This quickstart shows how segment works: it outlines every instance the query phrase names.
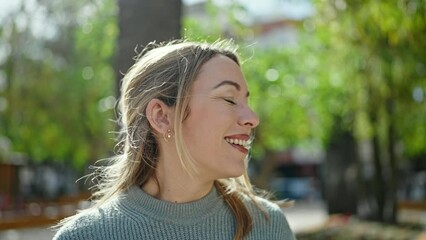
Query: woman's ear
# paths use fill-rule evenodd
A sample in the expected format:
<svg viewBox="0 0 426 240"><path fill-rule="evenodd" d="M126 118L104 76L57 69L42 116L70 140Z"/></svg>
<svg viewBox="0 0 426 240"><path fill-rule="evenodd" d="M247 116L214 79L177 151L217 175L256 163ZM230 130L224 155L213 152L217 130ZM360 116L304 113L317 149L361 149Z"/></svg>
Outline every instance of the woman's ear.
<svg viewBox="0 0 426 240"><path fill-rule="evenodd" d="M150 101L147 106L145 114L151 126L155 131L159 133L164 133L168 131L166 130L172 129L173 131L173 125L174 107L170 107L168 106L162 101L156 98Z"/></svg>

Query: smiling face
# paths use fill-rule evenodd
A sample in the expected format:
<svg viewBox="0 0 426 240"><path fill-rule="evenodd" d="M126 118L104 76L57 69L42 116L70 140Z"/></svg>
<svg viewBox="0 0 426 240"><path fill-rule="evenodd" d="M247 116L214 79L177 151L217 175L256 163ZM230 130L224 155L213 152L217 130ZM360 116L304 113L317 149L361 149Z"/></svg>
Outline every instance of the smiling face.
<svg viewBox="0 0 426 240"><path fill-rule="evenodd" d="M248 93L246 81L239 66L234 61L227 57L222 55L216 55L205 63L202 67L190 90L190 98L188 106L190 112L188 116L182 124L183 136L186 147L198 166L199 174L207 180L213 180L221 178L237 177L243 174L245 170L245 159L248 153L247 145L252 129L258 125L259 121L258 117L249 107L247 103Z"/></svg>

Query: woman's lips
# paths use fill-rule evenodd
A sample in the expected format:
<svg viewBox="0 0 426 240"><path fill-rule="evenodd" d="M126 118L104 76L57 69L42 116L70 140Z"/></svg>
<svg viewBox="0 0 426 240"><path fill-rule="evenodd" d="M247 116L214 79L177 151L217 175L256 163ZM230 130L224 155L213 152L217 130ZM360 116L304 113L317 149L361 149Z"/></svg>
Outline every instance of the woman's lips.
<svg viewBox="0 0 426 240"><path fill-rule="evenodd" d="M247 134L236 134L228 136L225 137L225 141L233 147L241 152L246 155L249 153L248 149L250 145L249 138L250 140L250 136Z"/></svg>
<svg viewBox="0 0 426 240"><path fill-rule="evenodd" d="M247 149L243 146L235 144L228 143L230 144L230 145L246 155L248 154L248 149Z"/></svg>

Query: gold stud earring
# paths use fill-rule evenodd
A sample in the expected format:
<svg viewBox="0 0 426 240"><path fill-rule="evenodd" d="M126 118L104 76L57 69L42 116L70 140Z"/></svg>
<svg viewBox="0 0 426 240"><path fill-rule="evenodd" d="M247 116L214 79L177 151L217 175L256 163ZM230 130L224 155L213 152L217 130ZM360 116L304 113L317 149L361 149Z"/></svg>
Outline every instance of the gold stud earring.
<svg viewBox="0 0 426 240"><path fill-rule="evenodd" d="M164 133L163 137L166 142L167 142L171 141L169 140L172 139L173 135L173 131L170 129L168 129L166 133Z"/></svg>

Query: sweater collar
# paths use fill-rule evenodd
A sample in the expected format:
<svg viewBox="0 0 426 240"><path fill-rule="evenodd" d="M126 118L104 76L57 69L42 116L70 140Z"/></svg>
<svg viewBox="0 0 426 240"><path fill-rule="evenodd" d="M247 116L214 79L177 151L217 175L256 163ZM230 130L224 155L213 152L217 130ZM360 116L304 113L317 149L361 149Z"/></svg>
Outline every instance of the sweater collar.
<svg viewBox="0 0 426 240"><path fill-rule="evenodd" d="M217 212L217 208L225 204L214 185L211 191L204 197L198 200L186 203L175 203L157 199L143 191L140 187L135 185L128 190L121 202L123 207L128 210L127 213L134 215L140 215L140 213L154 219L182 224L189 224L197 222L212 215Z"/></svg>

